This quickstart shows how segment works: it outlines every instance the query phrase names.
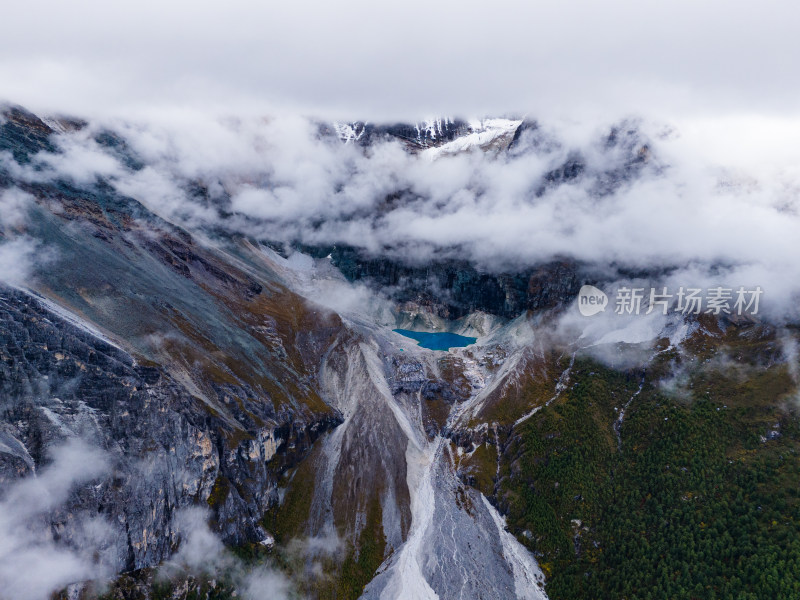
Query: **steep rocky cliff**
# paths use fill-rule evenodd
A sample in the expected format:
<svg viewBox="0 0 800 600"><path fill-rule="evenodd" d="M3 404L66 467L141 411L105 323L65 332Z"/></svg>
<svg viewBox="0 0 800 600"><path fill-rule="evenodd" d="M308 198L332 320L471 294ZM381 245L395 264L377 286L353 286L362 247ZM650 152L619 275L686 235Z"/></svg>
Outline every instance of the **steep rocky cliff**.
<svg viewBox="0 0 800 600"><path fill-rule="evenodd" d="M231 543L262 540L267 536L258 523L266 509L277 501L276 482L282 472L302 458L317 437L338 423L336 415L312 413L307 421L281 419L266 402L252 402L248 408L226 407L226 414L215 410L171 377L165 368L140 360L50 311L36 298L5 287L2 291L2 362L0 378L2 398L2 480L7 486L18 477L30 476L52 462L51 450L76 437L96 447L111 464L110 474L83 488L62 511L52 516L51 525L65 543L80 543L76 530L87 516L101 515L114 529L111 546L98 549L117 572L156 565L175 550L183 532L173 516L182 508L197 504L210 504L221 534Z"/></svg>

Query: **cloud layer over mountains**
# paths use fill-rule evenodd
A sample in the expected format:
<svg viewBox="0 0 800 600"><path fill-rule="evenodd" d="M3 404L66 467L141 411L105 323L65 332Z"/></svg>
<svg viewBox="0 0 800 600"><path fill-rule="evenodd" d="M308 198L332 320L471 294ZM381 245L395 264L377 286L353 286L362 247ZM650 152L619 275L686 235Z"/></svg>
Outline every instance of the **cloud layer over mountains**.
<svg viewBox="0 0 800 600"><path fill-rule="evenodd" d="M684 286L715 281L730 286L763 286L767 298L788 308L800 273L800 180L790 164L753 162L748 170L721 166L696 139L682 137L680 130L642 120L628 120L614 125L553 122L525 128L508 151L475 151L432 158L429 152L410 153L395 139L366 146L343 143L318 122L298 117L221 119L198 113L171 114L148 120L104 120L56 137L59 154L40 153L31 165L19 166L7 153L2 160L11 175L21 181L64 179L88 187L101 178L166 218L193 228L220 227L260 239L320 245L347 244L374 254L414 261L461 257L489 270L516 270L556 258L568 258L596 266L671 270L686 273ZM9 190L3 196L5 229L19 227L25 196ZM6 243L3 256L15 249ZM18 241L21 256L27 247Z"/></svg>

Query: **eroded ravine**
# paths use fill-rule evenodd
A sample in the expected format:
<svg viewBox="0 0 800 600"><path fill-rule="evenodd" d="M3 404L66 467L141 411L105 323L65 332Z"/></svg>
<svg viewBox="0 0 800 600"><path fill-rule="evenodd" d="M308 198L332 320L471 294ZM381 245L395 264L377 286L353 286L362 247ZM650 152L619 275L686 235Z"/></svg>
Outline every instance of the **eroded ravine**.
<svg viewBox="0 0 800 600"><path fill-rule="evenodd" d="M411 499L411 527L406 541L380 568L376 577L366 588L362 598L388 600L411 598L503 598L546 599L543 574L532 555L506 530L504 520L480 492L463 484L458 478L450 440L440 435L428 442L416 414L395 414L405 432L409 423L416 427L409 435L405 451L407 470L406 479ZM482 373L466 403L470 404L489 381L489 373ZM419 350L415 357L423 363L434 359L433 353ZM457 403L451 407L448 422L453 422L463 408ZM470 363L466 366L474 370L478 363L455 350L454 354ZM386 401L405 412L407 404L386 397Z"/></svg>

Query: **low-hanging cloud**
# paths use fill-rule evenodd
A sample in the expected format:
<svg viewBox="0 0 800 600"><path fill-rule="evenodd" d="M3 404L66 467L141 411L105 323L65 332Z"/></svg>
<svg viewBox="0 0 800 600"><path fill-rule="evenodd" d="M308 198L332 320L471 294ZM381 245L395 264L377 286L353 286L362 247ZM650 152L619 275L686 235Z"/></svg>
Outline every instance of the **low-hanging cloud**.
<svg viewBox="0 0 800 600"><path fill-rule="evenodd" d="M244 563L227 549L217 534L212 531L208 524L209 515L207 510L196 507L181 510L176 516L177 525L184 533L177 552L161 566L159 576L168 579L179 579L187 574L194 575L202 574L215 578L227 578L243 600L261 600L265 598L276 600L283 600L292 597L292 584L286 576L267 562L252 565Z"/></svg>
<svg viewBox="0 0 800 600"><path fill-rule="evenodd" d="M37 266L52 260L53 255L43 242L28 235L26 225L34 200L31 195L15 187L0 190L0 282L16 286L27 286Z"/></svg>
<svg viewBox="0 0 800 600"><path fill-rule="evenodd" d="M37 242L30 238L23 237L5 242L0 242L0 282L16 285L24 285L29 282L29 278L34 270L39 249Z"/></svg>
<svg viewBox="0 0 800 600"><path fill-rule="evenodd" d="M0 502L0 597L4 600L47 600L55 592L73 583L106 577L111 574L111 568L102 561L102 549L109 545L110 526L100 518L86 518L70 525L76 532L76 542L70 545L54 540L50 522L53 512L61 508L75 489L102 476L108 471L109 463L104 453L77 440L71 440L52 450L53 462L39 472L13 484L3 492Z"/></svg>
<svg viewBox="0 0 800 600"><path fill-rule="evenodd" d="M800 234L800 173L772 147L772 162L755 161L745 170L737 159L731 168L721 164L692 136L641 118L616 124L617 142L608 143L611 126L554 122L526 130L512 153L467 152L434 158L425 152L409 153L396 141L377 142L365 149L322 134L319 122L294 116L213 118L204 113L187 112L173 118L100 120L82 131L59 136L60 154L39 154L23 176L30 178L67 178L84 185L100 176L166 218L192 228L221 227L265 240L323 245L348 244L369 253L422 262L437 258L463 258L487 270L515 270L560 257L592 265L669 270L674 281L688 285L722 279L727 286L761 286L774 304L789 308L800 286L800 248L793 242ZM125 142L128 164L116 150L99 146L94 136L109 130ZM576 159L584 170L578 177L548 184L553 172Z"/></svg>

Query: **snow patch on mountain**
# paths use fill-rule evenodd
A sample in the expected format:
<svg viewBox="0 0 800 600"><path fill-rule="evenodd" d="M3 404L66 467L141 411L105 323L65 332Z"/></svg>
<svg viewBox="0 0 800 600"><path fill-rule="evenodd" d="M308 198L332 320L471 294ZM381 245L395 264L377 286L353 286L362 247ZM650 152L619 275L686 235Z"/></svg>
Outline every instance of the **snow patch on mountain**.
<svg viewBox="0 0 800 600"><path fill-rule="evenodd" d="M443 137L446 133L448 126L456 122L447 116L446 118L434 118L425 120L422 124L418 123L415 125L417 132L417 140L421 145L427 138L434 140Z"/></svg>
<svg viewBox="0 0 800 600"><path fill-rule="evenodd" d="M353 122L353 123L334 122L333 126L340 140L346 143L354 143L360 140L364 135L366 127L366 123Z"/></svg>
<svg viewBox="0 0 800 600"><path fill-rule="evenodd" d="M477 148L485 149L502 139L506 139L510 142L511 138L521 124L523 120L499 119L486 119L482 120L474 120L469 122L472 132L466 135L457 138L440 146L428 149L423 152L424 157L431 160L447 155L454 154Z"/></svg>

